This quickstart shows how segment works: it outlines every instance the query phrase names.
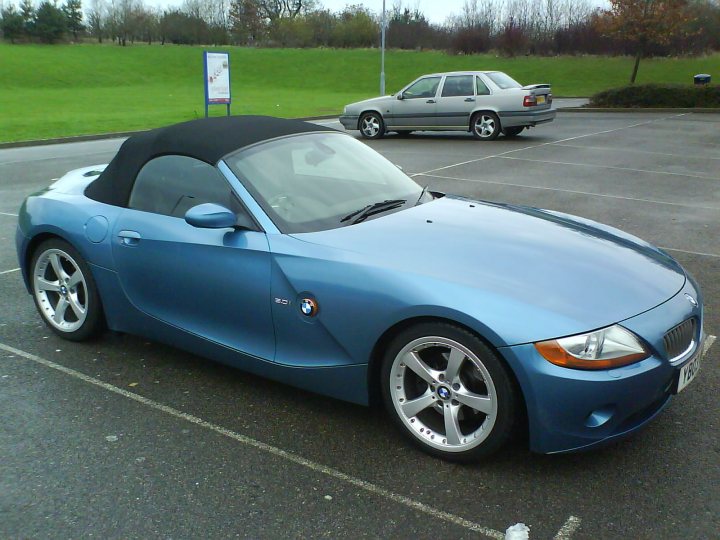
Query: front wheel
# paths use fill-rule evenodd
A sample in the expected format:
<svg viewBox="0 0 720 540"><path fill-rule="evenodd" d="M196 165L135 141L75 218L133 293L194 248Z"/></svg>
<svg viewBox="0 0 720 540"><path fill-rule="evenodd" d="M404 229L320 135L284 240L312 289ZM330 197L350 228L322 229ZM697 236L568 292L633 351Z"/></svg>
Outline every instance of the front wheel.
<svg viewBox="0 0 720 540"><path fill-rule="evenodd" d="M497 138L501 131L501 126L499 118L495 113L487 111L478 113L473 116L471 122L471 131L474 137L479 140L493 140Z"/></svg>
<svg viewBox="0 0 720 540"><path fill-rule="evenodd" d="M100 300L93 277L87 264L79 253L68 243L59 239L51 239L41 243L32 255L30 280L35 304L45 323L59 336L72 341L81 341L90 338L99 331L102 319Z"/></svg>
<svg viewBox="0 0 720 540"><path fill-rule="evenodd" d="M367 139L377 139L383 136L385 132L385 127L383 119L378 113L373 112L364 113L360 118L359 123L360 134Z"/></svg>
<svg viewBox="0 0 720 540"><path fill-rule="evenodd" d="M517 413L517 394L507 367L494 351L475 335L461 328L446 323L424 323L405 330L392 341L386 352L382 369L382 393L386 408L403 433L427 453L447 460L464 462L477 460L494 452L507 442L512 433Z"/></svg>

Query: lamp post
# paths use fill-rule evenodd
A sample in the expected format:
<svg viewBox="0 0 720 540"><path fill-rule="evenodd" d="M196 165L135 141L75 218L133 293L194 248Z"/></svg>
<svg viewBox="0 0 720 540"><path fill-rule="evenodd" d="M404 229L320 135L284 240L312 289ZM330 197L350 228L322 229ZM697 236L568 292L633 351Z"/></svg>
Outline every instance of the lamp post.
<svg viewBox="0 0 720 540"><path fill-rule="evenodd" d="M386 28L386 0L383 0L382 20L381 37L381 62L380 85L380 95L383 96L385 95L385 50Z"/></svg>

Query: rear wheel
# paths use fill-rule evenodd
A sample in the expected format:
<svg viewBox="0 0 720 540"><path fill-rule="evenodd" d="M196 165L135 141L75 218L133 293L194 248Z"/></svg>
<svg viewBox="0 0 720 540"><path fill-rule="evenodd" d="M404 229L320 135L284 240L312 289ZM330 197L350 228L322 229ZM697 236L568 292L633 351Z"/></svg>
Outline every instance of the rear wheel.
<svg viewBox="0 0 720 540"><path fill-rule="evenodd" d="M507 367L494 351L475 335L461 328L446 323L424 323L405 330L392 341L386 352L382 369L382 390L385 406L402 432L424 451L432 455L454 461L472 461L491 454L507 442L513 430L517 408L517 394Z"/></svg>
<svg viewBox="0 0 720 540"><path fill-rule="evenodd" d="M474 137L479 140L492 140L496 139L501 131L501 125L498 117L495 113L488 111L476 113L471 120L471 131Z"/></svg>
<svg viewBox="0 0 720 540"><path fill-rule="evenodd" d="M359 122L359 128L362 136L367 139L377 139L383 136L385 132L385 127L383 119L378 113L372 112L368 112L361 115Z"/></svg>
<svg viewBox="0 0 720 540"><path fill-rule="evenodd" d="M515 137L521 133L524 129L524 125L519 127L510 127L503 129L503 133L506 137L510 138Z"/></svg>
<svg viewBox="0 0 720 540"><path fill-rule="evenodd" d="M100 300L93 277L87 264L78 252L68 243L59 239L51 239L41 243L32 256L30 281L36 306L45 323L57 334L66 339L74 341L81 341L92 337L100 328L102 318Z"/></svg>

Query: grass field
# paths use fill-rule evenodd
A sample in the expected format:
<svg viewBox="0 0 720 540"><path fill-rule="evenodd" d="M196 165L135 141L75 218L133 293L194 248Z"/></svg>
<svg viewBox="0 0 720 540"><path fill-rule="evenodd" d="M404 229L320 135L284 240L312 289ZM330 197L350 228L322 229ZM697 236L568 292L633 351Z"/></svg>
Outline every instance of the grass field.
<svg viewBox="0 0 720 540"><path fill-rule="evenodd" d="M0 46L0 142L15 141L148 128L203 116L202 47L136 45L123 48L111 45L4 45ZM268 114L287 117L338 114L346 103L377 95L380 54L377 50L283 49L231 48L222 49L231 51L233 114ZM626 84L630 73L632 60L628 58L580 57L546 57L499 58L492 55L454 56L439 52L390 51L387 56L387 89L392 93L417 76L427 72L467 69L498 69L507 72L523 83L550 82L556 96L587 96L601 90ZM705 72L720 76L720 54L700 58L660 59L642 61L637 82L691 82L693 74ZM224 107L212 107L212 113L218 115L224 113Z"/></svg>

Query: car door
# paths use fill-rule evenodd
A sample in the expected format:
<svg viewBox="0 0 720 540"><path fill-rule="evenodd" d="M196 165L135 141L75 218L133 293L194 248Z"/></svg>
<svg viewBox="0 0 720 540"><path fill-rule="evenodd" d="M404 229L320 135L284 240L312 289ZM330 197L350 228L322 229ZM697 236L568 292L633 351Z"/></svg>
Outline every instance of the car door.
<svg viewBox="0 0 720 540"><path fill-rule="evenodd" d="M437 100L437 121L439 126L443 126L449 129L463 129L467 130L470 122L470 116L475 107L476 102L474 76L472 75L450 75L445 77L441 92Z"/></svg>
<svg viewBox="0 0 720 540"><path fill-rule="evenodd" d="M138 174L126 209L122 211L114 227L112 243L113 255L121 285L128 299L141 311L164 322L231 348L266 359L273 359L275 346L270 299L270 255L266 235L258 230L196 228L184 221L184 214L191 207L202 203L213 202L231 209L248 223L254 223L230 185L215 167L189 157L171 155L156 158L148 162Z"/></svg>
<svg viewBox="0 0 720 540"><path fill-rule="evenodd" d="M431 76L422 78L412 84L399 94L391 108L391 114L386 120L387 128L404 129L418 129L422 127L434 127L436 123L437 92L442 76Z"/></svg>

